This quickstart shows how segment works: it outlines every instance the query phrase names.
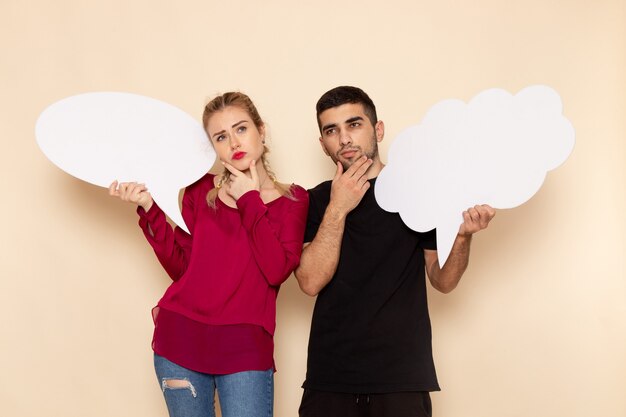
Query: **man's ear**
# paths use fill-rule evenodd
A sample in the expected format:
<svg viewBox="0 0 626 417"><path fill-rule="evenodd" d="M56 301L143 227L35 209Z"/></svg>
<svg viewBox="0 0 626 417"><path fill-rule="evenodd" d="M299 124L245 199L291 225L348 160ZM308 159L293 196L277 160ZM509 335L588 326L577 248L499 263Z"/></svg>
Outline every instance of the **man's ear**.
<svg viewBox="0 0 626 417"><path fill-rule="evenodd" d="M384 123L382 120L378 120L375 126L375 130L377 142L381 142L383 140L384 136Z"/></svg>
<svg viewBox="0 0 626 417"><path fill-rule="evenodd" d="M319 140L321 146L324 152L327 156L331 156L330 155L324 144L323 139L322 141L322 137L320 137Z"/></svg>

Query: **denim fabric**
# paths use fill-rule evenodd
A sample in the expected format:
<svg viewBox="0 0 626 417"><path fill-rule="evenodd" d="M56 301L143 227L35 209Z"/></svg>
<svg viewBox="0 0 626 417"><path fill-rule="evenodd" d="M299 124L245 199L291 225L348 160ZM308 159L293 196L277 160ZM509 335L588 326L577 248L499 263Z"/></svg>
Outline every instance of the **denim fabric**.
<svg viewBox="0 0 626 417"><path fill-rule="evenodd" d="M247 371L224 375L214 375L191 371L155 354L154 361L157 376L164 395L170 417L215 417L214 395L217 390L221 411L223 417L271 417L273 413L273 368L266 371ZM181 380L190 382L185 387L168 387L168 380Z"/></svg>

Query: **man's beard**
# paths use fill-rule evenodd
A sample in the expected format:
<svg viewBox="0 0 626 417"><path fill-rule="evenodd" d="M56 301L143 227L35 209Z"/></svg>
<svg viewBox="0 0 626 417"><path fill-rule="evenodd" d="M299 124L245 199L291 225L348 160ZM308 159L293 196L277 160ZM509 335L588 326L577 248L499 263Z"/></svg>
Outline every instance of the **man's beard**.
<svg viewBox="0 0 626 417"><path fill-rule="evenodd" d="M368 159L374 159L378 154L377 142L375 136L372 139L371 145L369 150L365 152L360 146L349 146L342 148L338 151L336 156L336 160L341 162L344 172L361 156L363 155L367 156ZM351 158L351 161L345 161L340 158L340 154L347 149L355 150L360 152L360 156Z"/></svg>

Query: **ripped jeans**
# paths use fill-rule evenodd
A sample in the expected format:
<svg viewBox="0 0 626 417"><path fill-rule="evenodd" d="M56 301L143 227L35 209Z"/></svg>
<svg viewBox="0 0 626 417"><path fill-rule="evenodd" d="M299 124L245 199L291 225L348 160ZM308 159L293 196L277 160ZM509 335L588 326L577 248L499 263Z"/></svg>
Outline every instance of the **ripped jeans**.
<svg viewBox="0 0 626 417"><path fill-rule="evenodd" d="M192 371L175 364L161 356L154 354L154 363L157 376L164 395L170 417L215 417L214 395L217 390L221 411L223 417L271 417L273 413L273 368L266 371L248 371L224 375L213 375Z"/></svg>

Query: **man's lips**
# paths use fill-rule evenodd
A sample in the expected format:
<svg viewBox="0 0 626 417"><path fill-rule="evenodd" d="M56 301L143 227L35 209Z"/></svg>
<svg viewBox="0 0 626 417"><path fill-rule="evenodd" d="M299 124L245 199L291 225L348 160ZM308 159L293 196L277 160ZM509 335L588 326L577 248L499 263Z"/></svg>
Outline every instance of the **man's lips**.
<svg viewBox="0 0 626 417"><path fill-rule="evenodd" d="M349 149L341 152L340 151L340 156L342 156L344 158L349 159L353 157L358 151L358 149Z"/></svg>
<svg viewBox="0 0 626 417"><path fill-rule="evenodd" d="M232 157L233 160L239 160L243 158L246 154L245 152L235 152Z"/></svg>

